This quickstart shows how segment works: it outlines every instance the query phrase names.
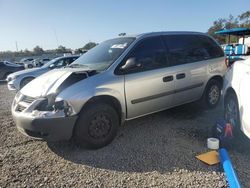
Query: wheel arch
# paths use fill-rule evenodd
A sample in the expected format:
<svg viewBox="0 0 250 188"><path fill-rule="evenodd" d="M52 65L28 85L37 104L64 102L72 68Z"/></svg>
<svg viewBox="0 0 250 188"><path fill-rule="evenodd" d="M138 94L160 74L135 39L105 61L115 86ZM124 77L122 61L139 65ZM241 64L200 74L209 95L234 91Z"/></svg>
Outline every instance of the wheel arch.
<svg viewBox="0 0 250 188"><path fill-rule="evenodd" d="M221 85L222 88L223 84L223 77L220 75L214 75L216 76L212 76L208 81L207 84L212 80L217 80Z"/></svg>
<svg viewBox="0 0 250 188"><path fill-rule="evenodd" d="M118 99L113 96L109 95L97 95L99 96L94 96L89 99L83 106L80 112L87 108L89 105L93 105L93 103L99 103L97 102L104 103L105 103L111 106L116 110L119 117L120 123L121 124L125 121L125 117L126 117L124 112L123 112L121 104Z"/></svg>
<svg viewBox="0 0 250 188"><path fill-rule="evenodd" d="M29 75L30 76L26 76L21 79L19 84L19 88L21 88L21 86L24 80L31 78L31 79L35 79L36 77Z"/></svg>
<svg viewBox="0 0 250 188"><path fill-rule="evenodd" d="M225 101L227 97L229 94L234 94L238 99L238 97L235 91L232 87L228 87L225 92L223 99L224 105L225 103Z"/></svg>

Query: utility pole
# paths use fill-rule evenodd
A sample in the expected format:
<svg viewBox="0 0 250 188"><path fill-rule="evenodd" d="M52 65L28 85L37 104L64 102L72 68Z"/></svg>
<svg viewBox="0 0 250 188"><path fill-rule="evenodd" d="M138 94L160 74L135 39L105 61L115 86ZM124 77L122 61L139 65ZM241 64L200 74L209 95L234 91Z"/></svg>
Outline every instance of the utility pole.
<svg viewBox="0 0 250 188"><path fill-rule="evenodd" d="M56 40L57 44L57 48L59 45L57 34L55 29L53 29Z"/></svg>
<svg viewBox="0 0 250 188"><path fill-rule="evenodd" d="M15 41L16 50L18 53L18 46L17 41Z"/></svg>

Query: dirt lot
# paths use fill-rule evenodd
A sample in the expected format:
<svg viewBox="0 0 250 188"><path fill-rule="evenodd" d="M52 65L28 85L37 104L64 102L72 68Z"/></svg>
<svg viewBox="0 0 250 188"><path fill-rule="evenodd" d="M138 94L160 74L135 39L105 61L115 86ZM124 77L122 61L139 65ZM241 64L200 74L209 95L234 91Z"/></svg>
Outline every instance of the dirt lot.
<svg viewBox="0 0 250 188"><path fill-rule="evenodd" d="M121 128L116 139L107 147L97 150L85 150L77 148L71 142L48 143L31 139L20 134L16 129L11 117L10 108L14 93L8 91L5 84L0 84L0 124L1 128L0 135L0 187L67 187L71 186L82 187L226 187L227 185L225 178L219 166L210 167L195 159L194 155L207 151L206 146L206 139L210 134L210 128L214 123L215 119L222 115L222 109L221 105L216 109L208 111L202 110L194 104L187 105L155 114L128 122ZM235 143L235 149L230 151L231 158L238 173L241 182L244 187L250 187L250 151L249 153L250 143Z"/></svg>

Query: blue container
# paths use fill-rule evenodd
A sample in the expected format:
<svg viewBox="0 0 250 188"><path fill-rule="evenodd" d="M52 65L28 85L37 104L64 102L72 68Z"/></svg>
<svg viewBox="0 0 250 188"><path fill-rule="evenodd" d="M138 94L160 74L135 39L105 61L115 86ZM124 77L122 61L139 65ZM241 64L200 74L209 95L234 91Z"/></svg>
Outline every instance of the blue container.
<svg viewBox="0 0 250 188"><path fill-rule="evenodd" d="M222 148L219 150L220 160L220 161L222 165L227 178L227 180L229 184L230 188L241 188L241 186L236 173L233 168L230 158L226 150L227 149Z"/></svg>

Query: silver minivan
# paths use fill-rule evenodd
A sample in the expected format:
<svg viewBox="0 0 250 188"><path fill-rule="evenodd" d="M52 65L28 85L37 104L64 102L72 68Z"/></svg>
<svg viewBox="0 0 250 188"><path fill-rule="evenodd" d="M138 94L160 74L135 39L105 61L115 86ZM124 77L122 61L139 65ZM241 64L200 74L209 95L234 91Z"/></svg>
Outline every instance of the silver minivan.
<svg viewBox="0 0 250 188"><path fill-rule="evenodd" d="M125 36L105 41L83 55L69 66L62 69L53 70L35 79L22 88L16 95L12 105L12 114L18 129L26 135L51 141L73 139L81 146L91 148L100 148L111 142L115 137L119 126L125 121L180 105L198 100L203 101L208 107L213 108L219 103L224 74L226 70L224 53L214 39L205 34L196 32L155 32L131 36Z"/></svg>

